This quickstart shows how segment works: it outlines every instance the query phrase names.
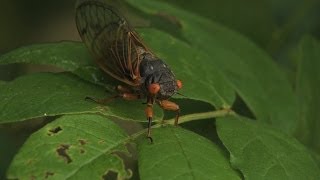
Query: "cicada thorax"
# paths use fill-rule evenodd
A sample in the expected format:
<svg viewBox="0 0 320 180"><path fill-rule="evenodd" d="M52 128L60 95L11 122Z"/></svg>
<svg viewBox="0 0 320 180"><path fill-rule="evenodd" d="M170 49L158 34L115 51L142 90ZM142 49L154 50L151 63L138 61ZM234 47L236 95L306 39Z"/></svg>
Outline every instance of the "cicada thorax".
<svg viewBox="0 0 320 180"><path fill-rule="evenodd" d="M148 94L150 85L155 84L159 84L160 89L159 90L159 91L156 95L156 99L161 100L170 98L173 95L178 91L178 87L176 82L177 82L174 74L168 66L164 61L158 58L151 53L146 52L142 57L140 64L140 66L141 86L140 86L142 91Z"/></svg>

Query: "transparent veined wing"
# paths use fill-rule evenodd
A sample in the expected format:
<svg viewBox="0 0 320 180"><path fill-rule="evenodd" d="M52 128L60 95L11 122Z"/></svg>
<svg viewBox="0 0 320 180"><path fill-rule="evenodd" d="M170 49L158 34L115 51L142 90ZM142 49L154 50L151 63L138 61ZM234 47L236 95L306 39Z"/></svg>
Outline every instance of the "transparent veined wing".
<svg viewBox="0 0 320 180"><path fill-rule="evenodd" d="M140 77L139 70L139 66L142 54L149 51L135 32L128 23L124 16L122 16L115 7L102 0L81 0L77 2L76 11L76 22L77 28L82 39L93 55L96 61L103 70L113 77L132 86L138 86Z"/></svg>

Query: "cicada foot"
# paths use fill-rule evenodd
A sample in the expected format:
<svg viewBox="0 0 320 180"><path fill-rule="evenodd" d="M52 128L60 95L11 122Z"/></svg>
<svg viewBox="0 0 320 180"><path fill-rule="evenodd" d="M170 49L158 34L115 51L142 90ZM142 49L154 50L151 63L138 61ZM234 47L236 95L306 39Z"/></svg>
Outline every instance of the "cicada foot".
<svg viewBox="0 0 320 180"><path fill-rule="evenodd" d="M153 115L153 111L152 104L147 104L147 106L145 110L146 116L147 116L148 124L147 137L150 141L150 143L153 143L153 138L151 136L151 128Z"/></svg>
<svg viewBox="0 0 320 180"><path fill-rule="evenodd" d="M152 145L153 143L153 138L151 136L147 136L147 137L149 140Z"/></svg>

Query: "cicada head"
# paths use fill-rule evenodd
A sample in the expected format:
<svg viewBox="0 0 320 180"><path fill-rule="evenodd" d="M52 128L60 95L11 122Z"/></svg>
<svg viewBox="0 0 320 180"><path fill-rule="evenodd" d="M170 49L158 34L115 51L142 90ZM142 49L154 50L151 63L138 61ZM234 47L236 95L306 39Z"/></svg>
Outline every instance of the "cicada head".
<svg viewBox="0 0 320 180"><path fill-rule="evenodd" d="M140 65L140 75L142 78L143 83L142 81L144 91L160 100L168 99L169 98L178 92L178 90L182 88L182 83L181 81L176 79L175 76L167 64L166 64L160 59L150 59L146 58L148 59L143 59Z"/></svg>

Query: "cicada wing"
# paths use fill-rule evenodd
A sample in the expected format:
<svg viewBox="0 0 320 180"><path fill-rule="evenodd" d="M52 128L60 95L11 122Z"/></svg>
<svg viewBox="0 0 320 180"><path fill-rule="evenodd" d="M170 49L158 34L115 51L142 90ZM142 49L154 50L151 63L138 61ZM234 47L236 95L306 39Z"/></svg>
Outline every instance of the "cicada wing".
<svg viewBox="0 0 320 180"><path fill-rule="evenodd" d="M119 80L133 86L139 85L139 73L140 55L149 50L143 44L137 35L132 29L124 17L120 15L116 8L107 4L101 0L80 0L77 5L76 10L76 22L79 33L82 39L94 56L95 59L102 69L110 75Z"/></svg>

